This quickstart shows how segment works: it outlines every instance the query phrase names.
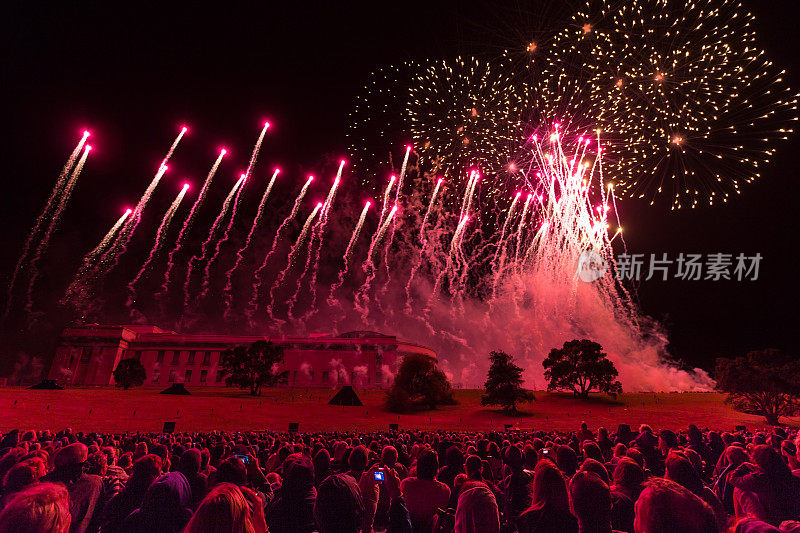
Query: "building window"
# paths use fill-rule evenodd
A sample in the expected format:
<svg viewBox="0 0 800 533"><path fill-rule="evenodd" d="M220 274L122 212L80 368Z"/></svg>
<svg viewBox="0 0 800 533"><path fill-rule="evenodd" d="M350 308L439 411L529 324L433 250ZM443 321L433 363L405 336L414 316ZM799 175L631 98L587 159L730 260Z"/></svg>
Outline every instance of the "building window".
<svg viewBox="0 0 800 533"><path fill-rule="evenodd" d="M327 383L329 380L329 371L323 371L322 376L323 383Z"/></svg>
<svg viewBox="0 0 800 533"><path fill-rule="evenodd" d="M200 372L200 383L202 384L206 384L207 380L207 375L208 371L206 369L202 369Z"/></svg>
<svg viewBox="0 0 800 533"><path fill-rule="evenodd" d="M141 350L137 350L134 352L134 356L137 360L141 360L142 352Z"/></svg>
<svg viewBox="0 0 800 533"><path fill-rule="evenodd" d="M381 384L383 379L382 375L382 371L378 370L375 375L375 383L377 384Z"/></svg>
<svg viewBox="0 0 800 533"><path fill-rule="evenodd" d="M168 382L170 383L174 383L176 379L176 370L174 369L170 369L169 374Z"/></svg>
<svg viewBox="0 0 800 533"><path fill-rule="evenodd" d="M184 383L188 384L191 382L192 370L193 369L187 369L185 370Z"/></svg>
<svg viewBox="0 0 800 533"><path fill-rule="evenodd" d="M195 364L195 351L189 351L188 357L187 360L187 365L191 365Z"/></svg>
<svg viewBox="0 0 800 533"><path fill-rule="evenodd" d="M203 366L210 366L211 352L207 351L204 352L203 361Z"/></svg>
<svg viewBox="0 0 800 533"><path fill-rule="evenodd" d="M375 356L375 362L376 366L380 368L382 365L382 353L376 353Z"/></svg>
<svg viewBox="0 0 800 533"><path fill-rule="evenodd" d="M176 349L173 353L172 360L171 364L175 365L179 364L180 360L180 351Z"/></svg>
<svg viewBox="0 0 800 533"><path fill-rule="evenodd" d="M154 383L157 383L159 380L160 375L160 371L156 369L156 370L153 371L152 379L150 380Z"/></svg>
<svg viewBox="0 0 800 533"><path fill-rule="evenodd" d="M297 379L298 371L296 370L294 371L293 372L293 376L292 380L293 384L297 384Z"/></svg>
<svg viewBox="0 0 800 533"><path fill-rule="evenodd" d="M216 381L217 383L221 383L223 380L224 374L222 370L218 368L216 376Z"/></svg>
<svg viewBox="0 0 800 533"><path fill-rule="evenodd" d="M314 379L315 373L313 369L310 369L309 372L310 382L314 383Z"/></svg>
<svg viewBox="0 0 800 533"><path fill-rule="evenodd" d="M87 363L90 361L92 350L92 348L88 346L82 348L80 362L83 363Z"/></svg>
<svg viewBox="0 0 800 533"><path fill-rule="evenodd" d="M157 356L156 361L160 363L163 362L165 354L165 352L164 350L160 350L157 352Z"/></svg>

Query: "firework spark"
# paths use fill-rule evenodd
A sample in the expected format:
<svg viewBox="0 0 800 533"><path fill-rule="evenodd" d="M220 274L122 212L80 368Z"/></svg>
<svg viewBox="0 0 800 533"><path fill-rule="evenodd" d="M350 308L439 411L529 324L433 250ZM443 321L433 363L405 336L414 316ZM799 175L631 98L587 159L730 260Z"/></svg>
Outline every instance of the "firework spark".
<svg viewBox="0 0 800 533"><path fill-rule="evenodd" d="M546 115L568 117L564 129L600 128L613 141L607 144L606 171L613 174L620 193L654 202L657 197L667 197L673 209L727 201L731 194L740 193L741 184L755 180L776 149L776 141L787 139L797 119L797 93L786 86L783 73L772 64L758 43L752 17L738 0L710 0L702 2L680 2L676 0L646 0L612 5L608 1L590 2L574 16L573 23L555 38L548 54L538 105ZM589 124L584 117L592 117L595 123Z"/></svg>
<svg viewBox="0 0 800 533"><path fill-rule="evenodd" d="M226 282L224 290L225 300L225 317L229 318L232 310L233 290L233 276L241 264L263 217L264 209L280 170L276 168L273 173L266 189L261 198L257 211L250 229L241 248L236 252L236 259L232 267L226 273Z"/></svg>
<svg viewBox="0 0 800 533"><path fill-rule="evenodd" d="M171 276L175 263L175 257L183 247L185 237L192 227L198 212L202 205L206 197L210 185L227 151L223 148L209 171L205 179L200 191L187 216L179 232L174 245L170 251L167 260L167 265L164 276L164 280L159 291L156 295L156 298L168 293L171 281Z"/></svg>
<svg viewBox="0 0 800 533"><path fill-rule="evenodd" d="M166 211L156 232L154 243L146 259L137 273L128 285L128 297L126 305L133 316L133 306L136 301L137 293L136 286L149 269L155 259L162 250L171 223L175 214L187 192L190 186L186 182Z"/></svg>
<svg viewBox="0 0 800 533"><path fill-rule="evenodd" d="M80 140L68 158L60 173L57 181L49 196L44 208L35 223L25 242L21 253L18 259L8 285L4 312L0 323L4 323L7 318L11 308L13 295L16 282L22 267L26 260L30 252L31 246L35 238L40 232L49 214L52 210L55 204L68 180L69 175L76 160L81 153L87 140L91 132L84 131Z"/></svg>

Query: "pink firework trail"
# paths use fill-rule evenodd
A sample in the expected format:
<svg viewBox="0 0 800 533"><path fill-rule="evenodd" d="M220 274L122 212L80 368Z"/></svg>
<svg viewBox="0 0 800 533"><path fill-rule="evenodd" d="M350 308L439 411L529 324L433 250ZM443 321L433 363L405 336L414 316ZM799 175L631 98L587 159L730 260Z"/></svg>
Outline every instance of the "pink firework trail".
<svg viewBox="0 0 800 533"><path fill-rule="evenodd" d="M211 273L213 267L219 257L221 251L222 245L228 241L230 232L234 224L238 210L239 201L246 182L249 178L258 156L266 132L270 125L269 122L265 122L263 127L252 151L247 170L241 175L242 183L235 195L232 206L231 215L223 231L223 235L216 243L214 253L207 263L204 269L204 275L201 286L201 291L197 300L204 298L208 293L210 289Z"/></svg>
<svg viewBox="0 0 800 533"><path fill-rule="evenodd" d="M90 135L89 131L84 131L81 138L66 162L60 173L56 184L51 192L43 210L37 219L23 246L23 250L18 259L8 286L5 310L2 317L2 322L4 322L10 311L16 280L29 253L33 241L35 237L41 230L47 216L49 214L67 181L73 166L76 160L81 153L87 140Z"/></svg>
<svg viewBox="0 0 800 533"><path fill-rule="evenodd" d="M48 226L43 236L39 242L29 266L30 274L26 295L25 312L29 317L34 307L33 294L35 285L39 277L38 263L48 246L53 234L55 231L66 208L79 176L86 162L88 155L93 147L86 145L80 158L75 165L64 187L58 203L50 218Z"/></svg>
<svg viewBox="0 0 800 533"><path fill-rule="evenodd" d="M340 182L345 160L341 160L335 179L323 206L319 221L315 228L310 245L311 247L304 272L298 280L297 288L290 303L290 318L293 318L292 312L301 288L303 280L309 269L309 260L311 265L311 278L309 283L310 295L309 306L307 311L300 319L304 321L308 320L314 311L314 306L316 299L316 287L319 269L320 255L329 213L333 203ZM310 252L313 248L314 256L312 260ZM316 241L316 247L314 247L314 241Z"/></svg>
<svg viewBox="0 0 800 533"><path fill-rule="evenodd" d="M157 297L168 292L171 280L171 276L174 265L174 259L176 255L182 248L186 234L192 226L197 214L205 199L210 185L227 151L223 148L220 152L217 158L207 175L196 200L193 204L178 234L175 244L170 251L168 256L164 279Z"/></svg>
<svg viewBox="0 0 800 533"><path fill-rule="evenodd" d="M254 147L249 162L248 166L245 172L245 176L249 178L251 174L257 159L266 133L270 126L270 122L265 122Z"/></svg>
<svg viewBox="0 0 800 533"><path fill-rule="evenodd" d="M461 208L459 216L459 221L463 217L465 213L468 209L467 205L470 200L474 186L474 184L477 179L477 172L473 169L470 173L468 182L465 191L464 195L462 199Z"/></svg>
<svg viewBox="0 0 800 533"><path fill-rule="evenodd" d="M371 241L366 258L361 267L367 275L365 282L357 296L357 300L360 299L362 303L359 307L363 319L367 320L368 308L369 292L371 284L375 277L376 268L372 258L376 245L380 243L389 225L392 221L399 206L394 205L388 214L385 221L382 223Z"/></svg>
<svg viewBox="0 0 800 533"><path fill-rule="evenodd" d="M468 216L471 210L472 203L476 186L480 178L480 172L476 170L468 193L466 206L464 211L464 215Z"/></svg>
<svg viewBox="0 0 800 533"><path fill-rule="evenodd" d="M522 240L523 236L523 232L525 225L526 216L533 196L532 194L528 194L522 210L521 216L517 231L516 238L515 258L515 262L519 263L519 254L520 244Z"/></svg>
<svg viewBox="0 0 800 533"><path fill-rule="evenodd" d="M432 207L434 204L444 178L439 177L432 193L431 199L428 205L421 224L419 235L420 239L424 239L424 234L426 226Z"/></svg>
<svg viewBox="0 0 800 533"><path fill-rule="evenodd" d="M212 268L219 256L221 251L222 245L229 240L229 234L234 224L238 210L239 200L247 178L245 173L240 176L242 183L236 193L233 200L230 217L223 231L222 237L216 242L214 253L205 266L203 280L201 286L201 291L198 300L205 297L208 293L210 288L211 274Z"/></svg>
<svg viewBox="0 0 800 533"><path fill-rule="evenodd" d="M392 187L396 180L396 176L392 175L385 191L383 196L383 200L382 207L379 219L379 228L381 224L382 225L386 211L387 206L389 197Z"/></svg>
<svg viewBox="0 0 800 533"><path fill-rule="evenodd" d="M395 218L388 236L385 242L384 251L385 282L380 292L380 295L384 295L388 289L388 285L390 280L389 261L389 251L392 245L397 225L397 219ZM412 149L412 145L407 145L401 168L395 193L395 205L398 205L404 178L407 169L409 157Z"/></svg>
<svg viewBox="0 0 800 533"><path fill-rule="evenodd" d="M267 307L267 312L270 319L274 320L274 316L272 307L277 290L283 282L288 272L294 264L295 258L305 240L312 222L324 204L318 202L317 204L307 219L295 244L291 248L287 260L287 265L279 274L272 286L269 292L270 296L270 301Z"/></svg>
<svg viewBox="0 0 800 533"><path fill-rule="evenodd" d="M438 178L421 224L419 233L420 247L413 266L410 273L408 281L405 288L406 298L406 311L411 313L412 309L411 287L417 272L423 261L423 256L427 247L427 239L425 233L427 222L444 178Z"/></svg>
<svg viewBox="0 0 800 533"><path fill-rule="evenodd" d="M263 284L263 276L264 272L269 265L269 261L274 254L284 228L293 220L297 213L304 197L314 178L314 175L309 175L305 183L295 201L291 212L283 221L277 230L271 248L264 258L258 270L256 271L255 278L251 291L251 296L245 313L251 328L254 324L254 316L258 306L258 299L261 288Z"/></svg>
<svg viewBox="0 0 800 533"><path fill-rule="evenodd" d="M521 192L517 192L512 202L505 220L502 227L497 249L495 250L494 260L496 260L497 256L504 244L505 236L509 222L513 215L515 207L517 204L522 193Z"/></svg>
<svg viewBox="0 0 800 533"><path fill-rule="evenodd" d="M178 145L185 134L189 129L184 125L179 132L161 163L154 177L135 207L131 216L126 222L119 234L118 238L109 251L109 255L104 255L100 262L102 267L107 265L106 272L112 270L118 262L120 257L125 253L135 231L141 219L142 214L154 191L160 182L164 174L168 169L167 163L174 153Z"/></svg>
<svg viewBox="0 0 800 533"><path fill-rule="evenodd" d="M158 255L162 248L175 213L179 207L190 186L186 182L176 197L165 213L159 226L156 232L154 245L151 249L147 258L136 275L127 286L128 290L128 296L126 305L132 314L133 310L132 307L136 299L136 285L145 274L150 266Z"/></svg>
<svg viewBox="0 0 800 533"><path fill-rule="evenodd" d="M121 216L94 249L85 256L88 258L93 258L100 254L108 246L115 235L127 218L132 213L132 209L128 208Z"/></svg>
<svg viewBox="0 0 800 533"><path fill-rule="evenodd" d="M368 211L371 205L371 201L367 201L363 209L346 248L344 255L344 263L342 268L339 273L337 282L332 285L327 301L328 307L341 307L340 303L335 297L336 291L343 285L345 277L349 270L349 261L352 254L352 250L362 228Z"/></svg>
<svg viewBox="0 0 800 533"><path fill-rule="evenodd" d="M195 255L190 259L184 284L184 315L189 309L189 305L191 298L190 290L191 280L196 269L197 264L205 260L209 253L211 244L218 230L226 216L232 201L244 180L244 175L241 175L239 179L233 186L223 202L221 209L217 216L213 222L206 239L201 246L201 252L199 256Z"/></svg>
<svg viewBox="0 0 800 533"><path fill-rule="evenodd" d="M398 182L395 199L396 204L399 200L404 178L407 168L410 152L411 154L412 147L411 145L407 145L405 155L401 166L401 170L399 175Z"/></svg>
<svg viewBox="0 0 800 533"><path fill-rule="evenodd" d="M74 302L84 288L82 284L87 278L92 269L96 266L96 262L101 255L104 254L133 211L132 209L128 208L101 240L99 244L91 251L85 255L77 272L60 301L62 305L70 302Z"/></svg>
<svg viewBox="0 0 800 533"><path fill-rule="evenodd" d="M224 289L225 303L225 307L224 318L229 318L232 311L233 295L232 277L241 264L250 245L253 237L262 219L265 206L280 170L276 168L260 201L257 212L249 232L242 247L237 251L235 263L226 273L226 284Z"/></svg>

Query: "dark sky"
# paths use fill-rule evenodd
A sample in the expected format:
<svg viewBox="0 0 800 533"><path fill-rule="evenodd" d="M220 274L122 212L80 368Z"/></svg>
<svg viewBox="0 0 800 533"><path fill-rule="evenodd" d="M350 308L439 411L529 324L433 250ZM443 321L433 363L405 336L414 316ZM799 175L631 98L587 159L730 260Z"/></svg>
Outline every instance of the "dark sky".
<svg viewBox="0 0 800 533"><path fill-rule="evenodd" d="M0 265L2 280L8 279L23 240L82 128L90 127L95 151L75 194L55 252L79 258L129 203L136 200L182 121L193 128L181 147L194 156L175 160L175 174L201 177L221 144L232 148L232 167L243 168L261 119L269 118L274 125L262 156L298 174L330 156L344 154L347 117L357 92L373 69L411 59L454 56L459 53L493 52L526 38L526 25L538 30L559 13L560 2L375 2L368 4L282 2L244 8L215 3L132 5L17 2L4 10L2 25L2 103L6 140L0 144L0 176L4 191L0 198L0 245L5 250ZM780 347L797 352L799 255L797 249L800 142L797 137L784 144L761 178L726 206L674 212L627 200L620 205L629 250L641 253L717 252L763 254L759 282L646 282L637 293L644 312L664 321L671 336L673 353L690 364L708 367L716 355L737 355L759 347ZM763 46L786 69L792 86L800 88L800 45L791 1L743 2L755 12Z"/></svg>

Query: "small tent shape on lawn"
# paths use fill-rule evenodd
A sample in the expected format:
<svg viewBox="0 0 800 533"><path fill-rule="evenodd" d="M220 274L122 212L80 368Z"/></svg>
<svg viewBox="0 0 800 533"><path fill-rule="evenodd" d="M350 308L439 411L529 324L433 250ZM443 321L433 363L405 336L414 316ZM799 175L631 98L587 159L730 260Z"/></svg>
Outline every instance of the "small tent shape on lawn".
<svg viewBox="0 0 800 533"><path fill-rule="evenodd" d="M32 386L28 387L28 389L35 390L63 390L63 387L57 384L55 380L49 379L45 379L39 383Z"/></svg>
<svg viewBox="0 0 800 533"><path fill-rule="evenodd" d="M185 387L183 383L175 383L168 388L160 392L159 394L182 395L192 395Z"/></svg>
<svg viewBox="0 0 800 533"><path fill-rule="evenodd" d="M363 404L356 393L352 386L344 385L329 402L329 405L354 406L363 406Z"/></svg>

